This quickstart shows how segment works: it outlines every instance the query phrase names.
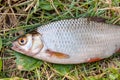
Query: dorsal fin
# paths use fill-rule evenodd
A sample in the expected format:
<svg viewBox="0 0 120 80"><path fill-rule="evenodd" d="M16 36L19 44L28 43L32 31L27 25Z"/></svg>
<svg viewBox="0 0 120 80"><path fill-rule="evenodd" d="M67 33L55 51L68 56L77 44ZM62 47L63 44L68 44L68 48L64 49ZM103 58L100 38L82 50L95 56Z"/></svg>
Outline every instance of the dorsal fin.
<svg viewBox="0 0 120 80"><path fill-rule="evenodd" d="M100 22L104 22L105 24L106 20L107 19L100 17L89 17L88 20L91 21Z"/></svg>

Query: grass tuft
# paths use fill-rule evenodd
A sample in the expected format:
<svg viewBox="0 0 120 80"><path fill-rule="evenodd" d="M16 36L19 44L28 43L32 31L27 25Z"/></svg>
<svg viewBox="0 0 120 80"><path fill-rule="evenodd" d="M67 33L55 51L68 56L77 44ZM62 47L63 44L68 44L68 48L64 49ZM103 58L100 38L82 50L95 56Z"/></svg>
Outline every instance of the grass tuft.
<svg viewBox="0 0 120 80"><path fill-rule="evenodd" d="M16 39L17 37L36 29L36 26L49 23L50 22L69 18L90 17L96 16L98 17L102 17L107 19L107 23L116 24L120 24L120 0L0 0L0 43L2 43L2 45L0 44L1 51L0 52L0 62L2 58L2 70L0 73L0 78L18 78L23 79L21 78L35 80L72 80L115 80L120 78L120 71L119 73L120 67L120 58L118 54L116 54L113 56L107 59L97 62L93 63L89 63L73 65L57 65L49 63L43 62L40 67L37 62L36 64L38 65L34 69L29 71L27 70L19 70L25 65L27 69L29 64L31 64L28 59L29 63L25 64L22 66L20 65L18 70L18 65L16 65L16 60L17 62L16 56L15 56L13 51L10 49L12 41ZM20 60L19 58L18 61ZM1 66L0 69L1 71Z"/></svg>

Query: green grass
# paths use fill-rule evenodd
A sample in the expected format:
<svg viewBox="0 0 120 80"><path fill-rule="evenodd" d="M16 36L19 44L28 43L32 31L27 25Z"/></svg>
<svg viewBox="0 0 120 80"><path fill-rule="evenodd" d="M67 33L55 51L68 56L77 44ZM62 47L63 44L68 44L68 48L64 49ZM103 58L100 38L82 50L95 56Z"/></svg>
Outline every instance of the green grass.
<svg viewBox="0 0 120 80"><path fill-rule="evenodd" d="M42 62L15 52L14 51L10 49L12 41L16 39L17 37L35 29L39 25L46 24L50 22L59 20L64 19L72 18L87 17L94 17L94 16L106 18L107 20L106 24L107 23L116 24L120 24L120 9L119 4L120 6L120 0L79 0L81 1L75 0L35 0L31 1L22 0L16 1L18 0L0 0L0 34L1 38L0 39L0 43L2 38L2 45L0 44L0 49L2 47L1 51L0 52L0 63L2 58L2 71L0 66L1 73L0 71L0 78L4 78L5 79L17 77L21 78L35 80L33 79L40 80L112 80L119 79L120 77L120 59L119 54L116 54L109 58L104 60L93 63L88 63L73 65L58 65L45 62Z"/></svg>

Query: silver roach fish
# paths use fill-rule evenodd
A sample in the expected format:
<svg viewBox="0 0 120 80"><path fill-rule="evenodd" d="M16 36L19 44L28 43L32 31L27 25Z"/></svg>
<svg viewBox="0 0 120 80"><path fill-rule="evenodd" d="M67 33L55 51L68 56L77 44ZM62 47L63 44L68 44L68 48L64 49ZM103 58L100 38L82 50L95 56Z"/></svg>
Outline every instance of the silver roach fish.
<svg viewBox="0 0 120 80"><path fill-rule="evenodd" d="M13 44L12 49L23 54L42 60L53 63L62 64L75 64L89 62L94 62L100 60L101 60L110 56L114 53L118 51L120 51L120 26L110 24L106 24L101 22L93 21L91 19L85 18L80 18L78 19L70 19L62 20L54 22L41 26L37 28L36 32L32 32L25 35L19 38L13 42Z"/></svg>

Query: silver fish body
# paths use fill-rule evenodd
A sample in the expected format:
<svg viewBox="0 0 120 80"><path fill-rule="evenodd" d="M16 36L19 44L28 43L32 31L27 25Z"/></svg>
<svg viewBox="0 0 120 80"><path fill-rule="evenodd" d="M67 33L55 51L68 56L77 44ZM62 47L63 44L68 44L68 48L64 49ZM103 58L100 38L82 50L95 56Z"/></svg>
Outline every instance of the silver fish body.
<svg viewBox="0 0 120 80"><path fill-rule="evenodd" d="M114 53L119 50L120 46L120 27L116 25L107 24L98 22L91 21L86 18L80 18L78 19L71 19L58 21L50 23L46 25L40 26L37 30L38 34L39 32L41 37L37 38L39 39L40 38L40 43L43 45L38 53L33 56L33 54L32 57L50 62L54 63L63 64L75 64L79 63L92 62L106 58L110 56ZM17 50L15 51L22 52L18 50ZM31 56L32 55L26 54L29 56ZM35 43L39 43L39 41ZM22 53L24 54L23 51ZM68 56L65 56L66 55Z"/></svg>

